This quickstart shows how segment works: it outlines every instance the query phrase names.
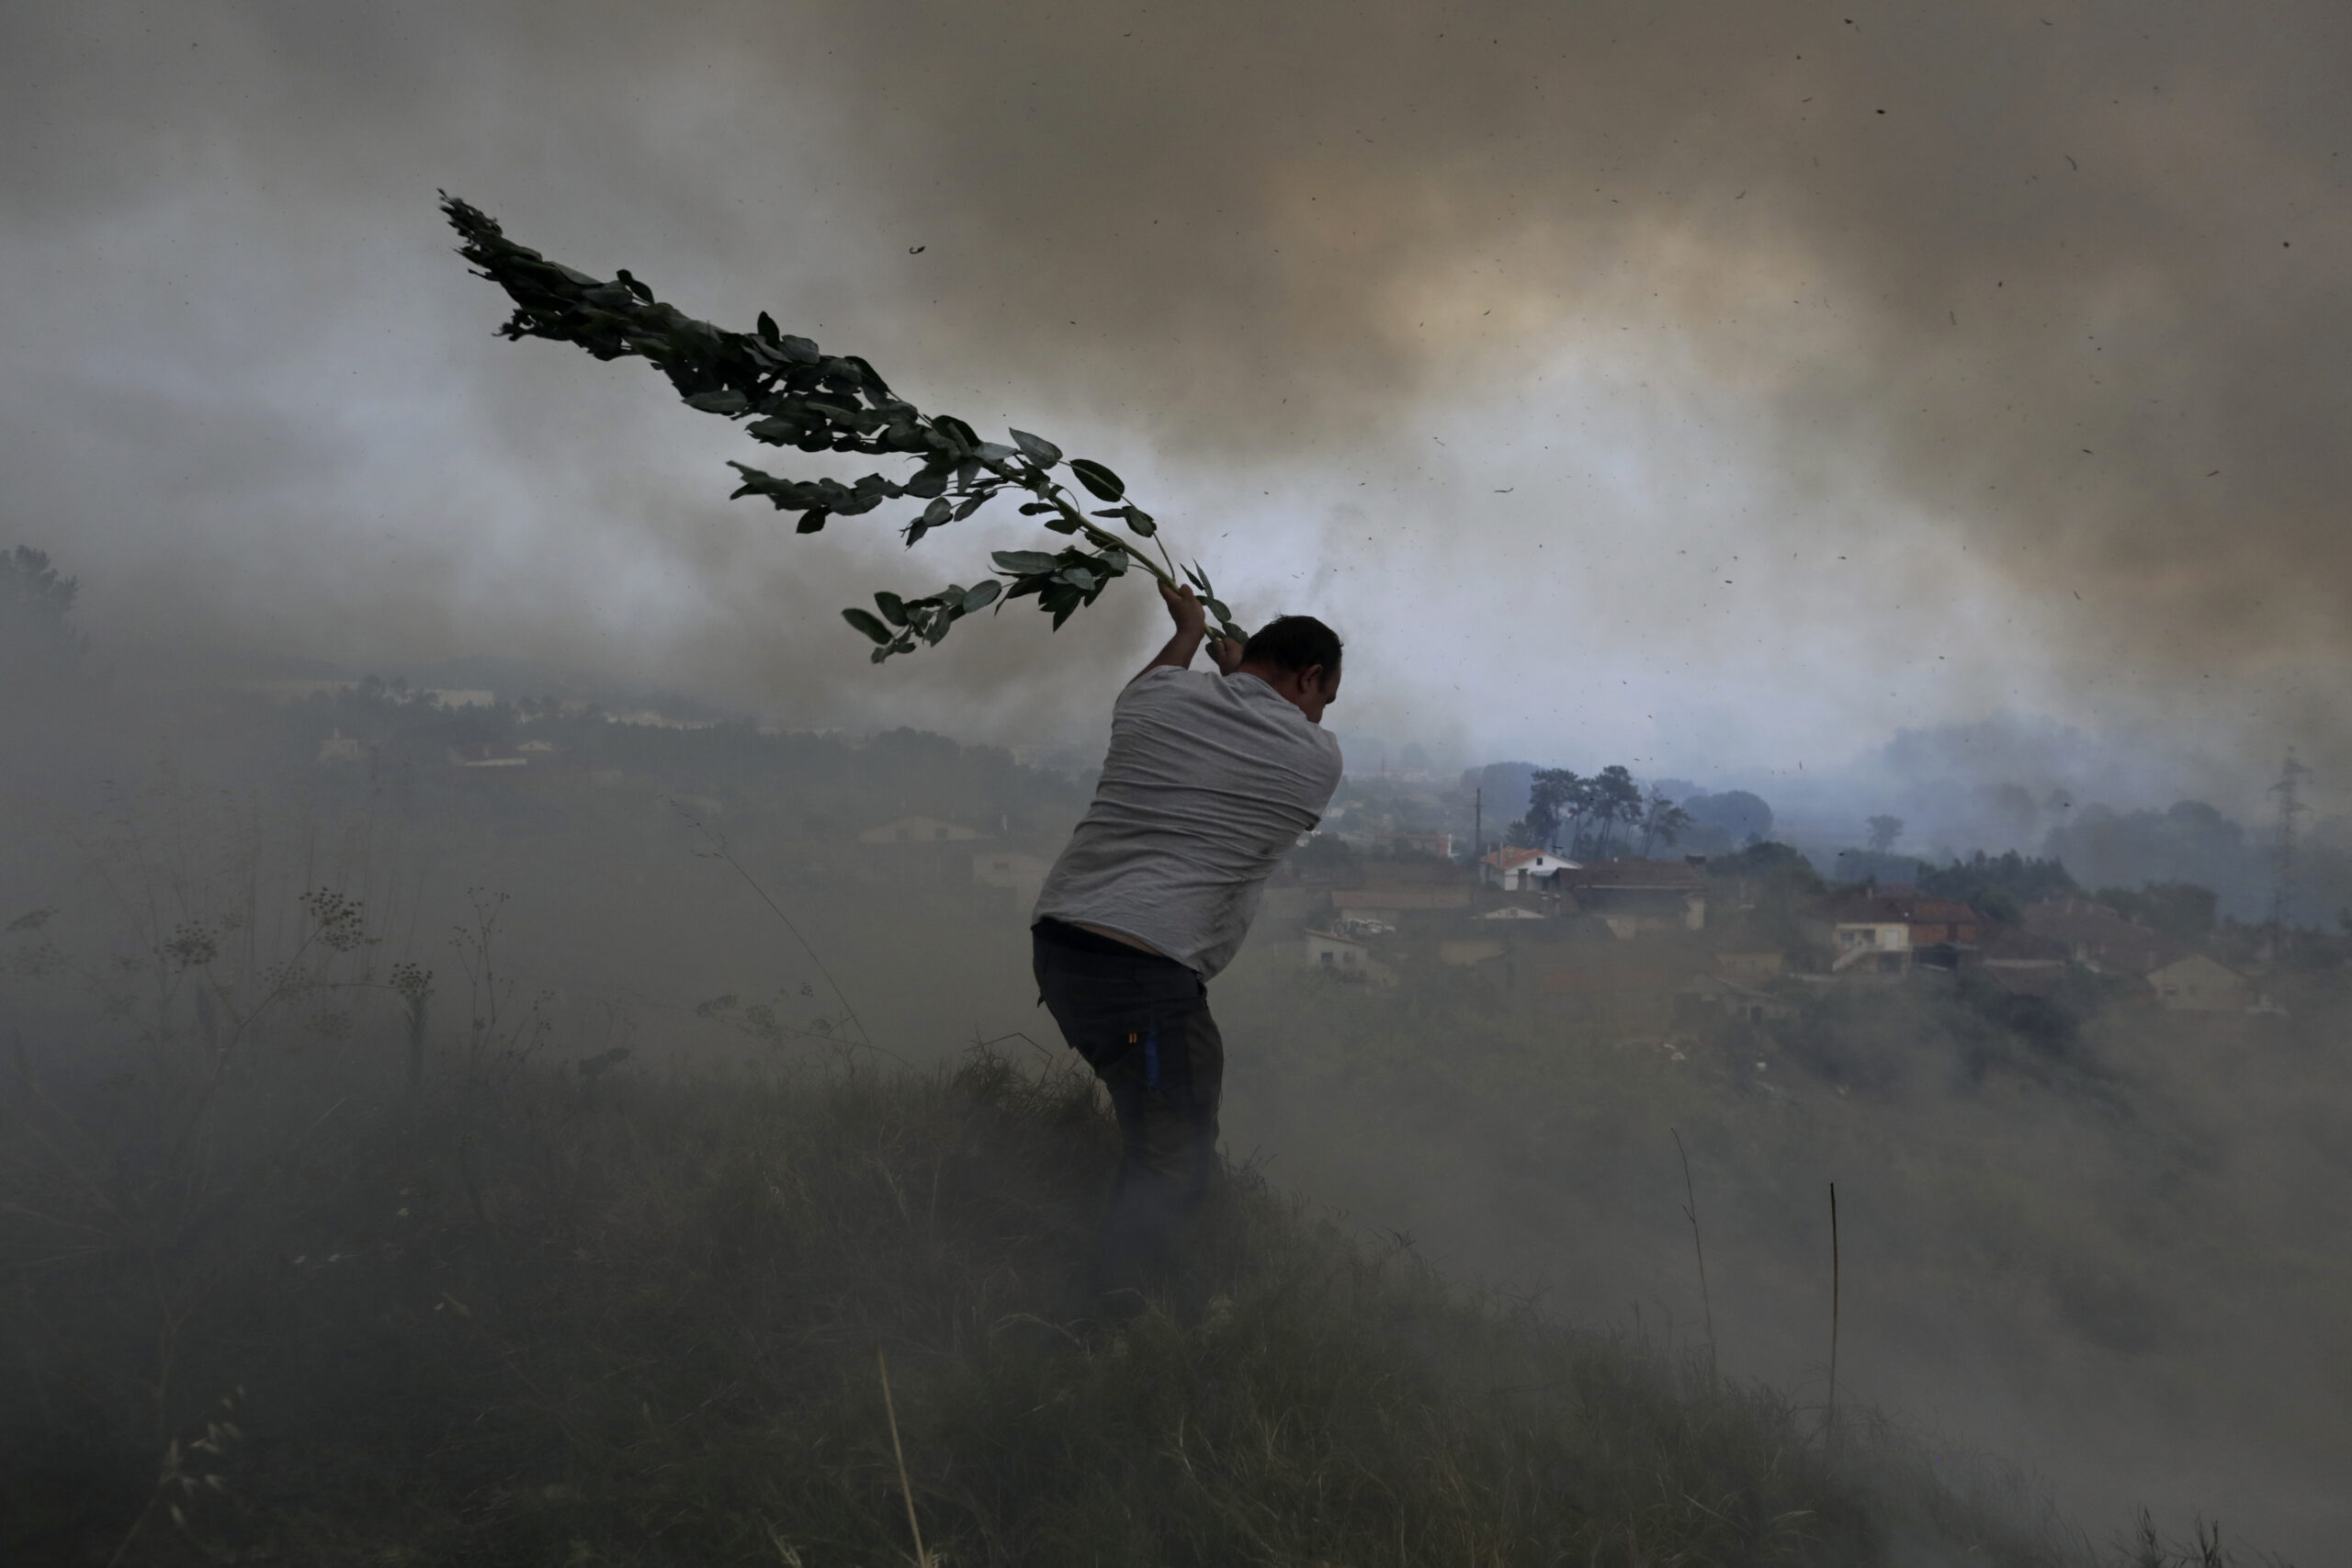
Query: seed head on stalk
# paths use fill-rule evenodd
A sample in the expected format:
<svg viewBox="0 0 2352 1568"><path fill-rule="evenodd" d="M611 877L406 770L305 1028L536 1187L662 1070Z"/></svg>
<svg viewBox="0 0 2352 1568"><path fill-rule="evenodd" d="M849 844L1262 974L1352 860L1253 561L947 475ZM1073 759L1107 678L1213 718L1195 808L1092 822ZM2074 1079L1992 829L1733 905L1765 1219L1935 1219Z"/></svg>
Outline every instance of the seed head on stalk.
<svg viewBox="0 0 2352 1568"><path fill-rule="evenodd" d="M783 333L764 311L752 333L733 333L688 317L625 269L602 281L507 239L496 220L443 191L442 209L462 240L458 253L513 299L514 313L498 332L510 340L537 337L573 343L601 360L639 356L662 370L689 408L739 421L758 442L807 453L850 452L914 458L919 466L901 480L873 472L847 484L832 479L790 479L735 462L741 482L731 497L763 496L798 517L796 533L816 534L833 517L861 515L904 498L925 503L899 530L910 548L931 532L968 518L1002 492L1024 493L1018 511L1073 542L1059 548L992 552L993 574L915 599L877 592L874 610L845 608L842 618L874 643L874 662L942 641L956 620L983 608L1034 595L1057 628L1134 567L1173 587L1179 577L1151 515L1128 499L1123 479L1099 461L1069 457L1042 436L1013 429L1011 445L982 441L967 423L949 414L924 414L895 394L870 364L856 355L828 355L810 339ZM1247 638L1196 563L1182 570L1227 638ZM1055 475L1064 468L1099 506L1089 511ZM1159 561L1110 528L1112 523L1159 550Z"/></svg>

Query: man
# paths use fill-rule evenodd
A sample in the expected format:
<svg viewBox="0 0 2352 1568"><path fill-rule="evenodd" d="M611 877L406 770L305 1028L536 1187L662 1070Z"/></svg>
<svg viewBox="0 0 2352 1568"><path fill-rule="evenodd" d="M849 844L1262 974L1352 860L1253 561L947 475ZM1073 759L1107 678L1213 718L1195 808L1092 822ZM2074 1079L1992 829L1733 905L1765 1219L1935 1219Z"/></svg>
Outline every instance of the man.
<svg viewBox="0 0 2352 1568"><path fill-rule="evenodd" d="M1176 632L1116 699L1110 745L1094 800L1045 883L1036 908L1033 957L1041 997L1067 1038L1110 1090L1125 1152L1101 1240L1093 1284L1098 1296L1134 1290L1167 1265L1215 1170L1223 1043L1207 1005L1206 984L1231 960L1248 932L1264 881L1299 836L1316 826L1342 776L1340 747L1319 721L1340 689L1341 642L1313 617L1282 616L1241 644L1217 638L1210 649L1216 674L1189 669L1206 635L1206 614L1192 590L1160 587Z"/></svg>

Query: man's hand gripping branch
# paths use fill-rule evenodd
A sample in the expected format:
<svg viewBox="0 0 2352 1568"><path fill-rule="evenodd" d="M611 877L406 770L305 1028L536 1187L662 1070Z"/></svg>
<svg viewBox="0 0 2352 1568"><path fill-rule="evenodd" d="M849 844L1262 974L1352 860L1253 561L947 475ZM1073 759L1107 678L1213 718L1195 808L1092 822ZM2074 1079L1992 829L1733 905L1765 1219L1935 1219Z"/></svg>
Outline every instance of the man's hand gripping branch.
<svg viewBox="0 0 2352 1568"><path fill-rule="evenodd" d="M1175 632L1157 655L1138 673L1160 667L1188 669L1204 639L1208 641L1210 656L1221 675L1230 675L1241 665L1245 645L1231 638L1208 638L1206 610L1190 585L1172 586L1162 581L1158 591L1175 626Z"/></svg>

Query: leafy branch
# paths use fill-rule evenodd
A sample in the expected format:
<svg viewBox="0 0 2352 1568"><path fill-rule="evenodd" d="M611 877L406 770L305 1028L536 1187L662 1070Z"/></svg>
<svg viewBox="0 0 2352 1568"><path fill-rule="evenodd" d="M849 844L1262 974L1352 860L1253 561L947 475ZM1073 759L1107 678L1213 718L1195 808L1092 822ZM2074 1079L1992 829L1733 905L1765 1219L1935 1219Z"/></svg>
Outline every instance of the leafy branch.
<svg viewBox="0 0 2352 1568"><path fill-rule="evenodd" d="M689 408L747 423L745 432L761 443L807 453L855 453L916 459L915 472L900 480L873 472L846 484L829 477L796 480L732 462L742 481L730 499L763 495L779 510L798 513L796 533L816 534L833 517L861 515L904 498L926 503L899 531L910 548L932 531L968 519L1001 493L1025 494L1018 511L1073 542L1059 548L993 552L993 575L915 598L877 592L874 610L845 608L842 618L874 643L874 661L942 641L956 620L981 609L1033 595L1057 628L1133 568L1176 587L1180 570L1159 538L1156 519L1128 498L1123 479L1099 461L1069 457L1042 436L1013 429L1011 445L983 441L966 422L945 413L925 415L894 393L869 363L855 355L827 355L808 338L782 333L765 311L752 333L732 333L687 316L624 268L605 281L554 262L508 239L497 220L444 191L442 209L462 240L458 254L507 293L516 308L499 335L572 342L598 358L642 357L663 372ZM1196 563L1182 570L1228 638L1245 637ZM1062 468L1098 506L1089 509L1055 473ZM1108 525L1114 524L1159 551L1159 560Z"/></svg>

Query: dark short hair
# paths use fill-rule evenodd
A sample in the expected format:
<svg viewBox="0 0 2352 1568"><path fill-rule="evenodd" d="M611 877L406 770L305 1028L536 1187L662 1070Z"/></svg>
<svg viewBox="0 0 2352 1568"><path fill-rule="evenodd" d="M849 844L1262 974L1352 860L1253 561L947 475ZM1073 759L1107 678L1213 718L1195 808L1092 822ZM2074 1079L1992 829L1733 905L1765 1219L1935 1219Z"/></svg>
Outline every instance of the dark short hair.
<svg viewBox="0 0 2352 1568"><path fill-rule="evenodd" d="M1321 665L1329 677L1340 671L1343 647L1337 634L1315 617L1304 615L1283 615L1266 624L1249 638L1243 654L1244 662L1264 662L1289 673Z"/></svg>

